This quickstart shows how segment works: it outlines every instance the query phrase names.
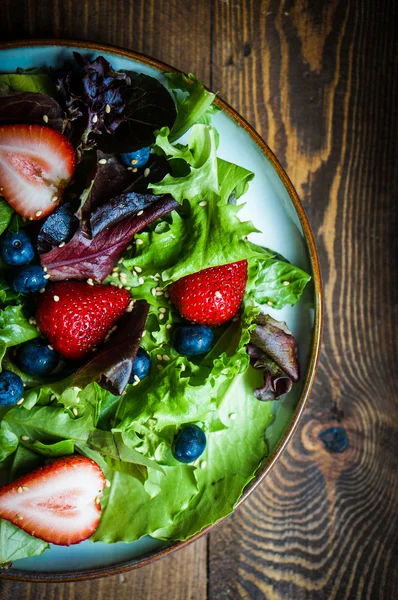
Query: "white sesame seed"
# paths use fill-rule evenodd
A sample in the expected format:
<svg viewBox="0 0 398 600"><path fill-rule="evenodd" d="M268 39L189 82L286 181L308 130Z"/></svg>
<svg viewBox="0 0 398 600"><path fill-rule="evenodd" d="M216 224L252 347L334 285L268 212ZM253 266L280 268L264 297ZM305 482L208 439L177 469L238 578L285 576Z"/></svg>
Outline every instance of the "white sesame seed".
<svg viewBox="0 0 398 600"><path fill-rule="evenodd" d="M57 196L53 196L51 199L51 202L56 202L58 201L58 197Z"/></svg>
<svg viewBox="0 0 398 600"><path fill-rule="evenodd" d="M165 316L163 313L160 313L158 318L160 319L158 320L163 320Z"/></svg>
<svg viewBox="0 0 398 600"><path fill-rule="evenodd" d="M235 413L231 413L229 416L231 420L235 420L237 416L237 414Z"/></svg>
<svg viewBox="0 0 398 600"><path fill-rule="evenodd" d="M133 173L136 173L138 170L138 168L133 168L131 169Z"/></svg>
<svg viewBox="0 0 398 600"><path fill-rule="evenodd" d="M40 210L36 212L35 215L35 216L39 217L41 216L43 211Z"/></svg>
<svg viewBox="0 0 398 600"><path fill-rule="evenodd" d="M138 238L136 241L137 246L138 245L142 245L144 243L143 240Z"/></svg>
<svg viewBox="0 0 398 600"><path fill-rule="evenodd" d="M146 168L144 171L144 177L148 177L150 173L150 168Z"/></svg>
<svg viewBox="0 0 398 600"><path fill-rule="evenodd" d="M166 313L166 308L162 307L160 307L159 310L160 313Z"/></svg>
<svg viewBox="0 0 398 600"><path fill-rule="evenodd" d="M163 358L164 361L169 361L170 359L170 357L166 354L164 354L162 358Z"/></svg>
<svg viewBox="0 0 398 600"><path fill-rule="evenodd" d="M125 249L130 250L132 249L132 245L130 245Z"/></svg>
<svg viewBox="0 0 398 600"><path fill-rule="evenodd" d="M39 293L44 293L45 292L45 288L41 288L39 291Z"/></svg>
<svg viewBox="0 0 398 600"><path fill-rule="evenodd" d="M156 296L156 288L152 288L151 292L153 296Z"/></svg>
<svg viewBox="0 0 398 600"><path fill-rule="evenodd" d="M283 280L282 285L286 287L290 285L290 282L288 281L284 281Z"/></svg>
<svg viewBox="0 0 398 600"><path fill-rule="evenodd" d="M100 159L99 162L98 160L99 164L105 165L103 164L107 164L107 160L104 158Z"/></svg>
<svg viewBox="0 0 398 600"><path fill-rule="evenodd" d="M51 275L50 277L50 274L46 274L42 277L44 277L44 279L50 279Z"/></svg>
<svg viewBox="0 0 398 600"><path fill-rule="evenodd" d="M112 270L113 272L117 272L119 269L118 265L117 267L116 265Z"/></svg>
<svg viewBox="0 0 398 600"><path fill-rule="evenodd" d="M21 486L20 487L19 486L17 490L18 494L24 493L23 492L23 490Z"/></svg>
<svg viewBox="0 0 398 600"><path fill-rule="evenodd" d="M31 489L27 486L22 486L23 493L24 492L28 491Z"/></svg>
<svg viewBox="0 0 398 600"><path fill-rule="evenodd" d="M172 324L168 323L167 325L166 323L166 329L168 329L168 330L172 328Z"/></svg>
<svg viewBox="0 0 398 600"><path fill-rule="evenodd" d="M138 160L137 159L133 159L130 161L132 165L136 165L138 162Z"/></svg>
<svg viewBox="0 0 398 600"><path fill-rule="evenodd" d="M115 270L113 273L112 271L111 277L118 278L119 276L117 272Z"/></svg>
<svg viewBox="0 0 398 600"><path fill-rule="evenodd" d="M134 375L134 381L139 382L140 382L140 378L136 375Z"/></svg>
<svg viewBox="0 0 398 600"><path fill-rule="evenodd" d="M186 369L186 368L185 364L181 364L180 367L181 371L185 371Z"/></svg>
<svg viewBox="0 0 398 600"><path fill-rule="evenodd" d="M76 397L75 401L76 403L80 403L80 398L78 397Z"/></svg>
<svg viewBox="0 0 398 600"><path fill-rule="evenodd" d="M72 410L72 412L74 416L78 416L78 411L76 407L75 406Z"/></svg>
<svg viewBox="0 0 398 600"><path fill-rule="evenodd" d="M145 211L141 210L137 212L137 216L141 216L144 212Z"/></svg>
<svg viewBox="0 0 398 600"><path fill-rule="evenodd" d="M141 285L145 284L144 283L144 278L142 277L141 276L138 280L138 281L140 284Z"/></svg>
<svg viewBox="0 0 398 600"><path fill-rule="evenodd" d="M95 123L97 123L98 119L98 116L95 114L92 118L92 122Z"/></svg>
<svg viewBox="0 0 398 600"><path fill-rule="evenodd" d="M133 308L132 306L128 306L126 309L126 312L129 313L133 312Z"/></svg>
<svg viewBox="0 0 398 600"><path fill-rule="evenodd" d="M204 460L205 461L201 461L200 466L201 470L202 469L206 468L207 464L208 463Z"/></svg>
<svg viewBox="0 0 398 600"><path fill-rule="evenodd" d="M134 381L132 385L135 386L139 384L139 381Z"/></svg>
<svg viewBox="0 0 398 600"><path fill-rule="evenodd" d="M56 400L56 397L53 393L50 397L50 401L52 401Z"/></svg>
<svg viewBox="0 0 398 600"><path fill-rule="evenodd" d="M59 296L55 295L53 297L54 302L59 302L60 299Z"/></svg>
<svg viewBox="0 0 398 600"><path fill-rule="evenodd" d="M121 258L118 260L118 264L121 264L123 262L123 258Z"/></svg>
<svg viewBox="0 0 398 600"><path fill-rule="evenodd" d="M32 318L29 318L29 323L33 325L34 324L36 324L36 319L34 317L30 317Z"/></svg>
<svg viewBox="0 0 398 600"><path fill-rule="evenodd" d="M159 296L165 295L164 294L164 293L161 289L160 291L156 291L156 295Z"/></svg>
<svg viewBox="0 0 398 600"><path fill-rule="evenodd" d="M16 401L18 402L15 404L20 405L23 403L24 399L22 398L18 401Z"/></svg>
<svg viewBox="0 0 398 600"><path fill-rule="evenodd" d="M50 350L54 350L54 349L49 343L47 346Z"/></svg>
<svg viewBox="0 0 398 600"><path fill-rule="evenodd" d="M157 292L159 291L163 291L161 287L159 286L158 286L155 288Z"/></svg>
<svg viewBox="0 0 398 600"><path fill-rule="evenodd" d="M61 248L65 246L66 244L64 241L60 243L58 247Z"/></svg>
<svg viewBox="0 0 398 600"><path fill-rule="evenodd" d="M49 122L49 119L47 115L43 115L43 117L42 117L44 122L47 123Z"/></svg>
<svg viewBox="0 0 398 600"><path fill-rule="evenodd" d="M142 334L142 338L143 337L146 335L147 331L145 329Z"/></svg>
<svg viewBox="0 0 398 600"><path fill-rule="evenodd" d="M107 479L105 481L105 487L109 488L111 486L111 482Z"/></svg>
<svg viewBox="0 0 398 600"><path fill-rule="evenodd" d="M30 441L30 438L28 436L24 435L22 435L21 438L22 441Z"/></svg>
<svg viewBox="0 0 398 600"><path fill-rule="evenodd" d="M156 356L157 360L161 361L162 359L162 355L158 354Z"/></svg>
<svg viewBox="0 0 398 600"><path fill-rule="evenodd" d="M201 201L200 203L199 201L199 206L203 207L207 205L207 202L205 201Z"/></svg>
<svg viewBox="0 0 398 600"><path fill-rule="evenodd" d="M77 392L81 391L81 388L77 386L73 386L71 389L74 391L78 391Z"/></svg>
<svg viewBox="0 0 398 600"><path fill-rule="evenodd" d="M268 301L267 304L267 305L272 306L273 306L273 302L272 301Z"/></svg>
<svg viewBox="0 0 398 600"><path fill-rule="evenodd" d="M167 290L164 292L165 298L169 298L169 293Z"/></svg>
<svg viewBox="0 0 398 600"><path fill-rule="evenodd" d="M48 268L47 267L43 267L43 271L46 272L48 271Z"/></svg>
<svg viewBox="0 0 398 600"><path fill-rule="evenodd" d="M164 368L164 366L159 364L160 365L157 365L158 370L163 370Z"/></svg>
<svg viewBox="0 0 398 600"><path fill-rule="evenodd" d="M134 269L137 273L141 273L142 272L142 268L138 266L135 266L133 267Z"/></svg>
<svg viewBox="0 0 398 600"><path fill-rule="evenodd" d="M106 104L105 110L108 115L111 111L111 108L109 104Z"/></svg>
<svg viewBox="0 0 398 600"><path fill-rule="evenodd" d="M215 293L215 297L220 299L221 297L222 299L222 294L217 290Z"/></svg>

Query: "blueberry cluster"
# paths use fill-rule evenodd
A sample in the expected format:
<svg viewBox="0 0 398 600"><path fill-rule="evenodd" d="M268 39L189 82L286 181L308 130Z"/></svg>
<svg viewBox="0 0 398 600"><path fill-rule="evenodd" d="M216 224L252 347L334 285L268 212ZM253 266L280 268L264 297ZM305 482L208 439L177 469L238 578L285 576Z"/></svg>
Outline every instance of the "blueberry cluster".
<svg viewBox="0 0 398 600"><path fill-rule="evenodd" d="M16 267L11 283L13 290L18 293L25 294L35 293L46 287L47 279L44 269L39 265L29 264L33 259L35 255L33 244L25 232L21 230L17 233L7 233L2 237L0 245L0 253L2 258L6 264Z"/></svg>

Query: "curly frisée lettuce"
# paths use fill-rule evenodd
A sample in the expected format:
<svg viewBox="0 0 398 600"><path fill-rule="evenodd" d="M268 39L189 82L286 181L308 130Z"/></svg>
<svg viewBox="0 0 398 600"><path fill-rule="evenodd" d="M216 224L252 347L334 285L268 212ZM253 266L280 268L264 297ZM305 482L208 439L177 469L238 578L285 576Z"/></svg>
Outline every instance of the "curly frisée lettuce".
<svg viewBox="0 0 398 600"><path fill-rule="evenodd" d="M92 542L133 542L148 534L161 540L184 540L230 513L268 455L264 432L273 419L270 402L260 400L276 399L295 379L278 353L281 339L291 351L282 334L283 323L264 324L264 307L280 308L297 303L311 277L276 253L250 242L250 234L259 231L251 221L240 221L241 200L255 174L216 155L219 137L212 120L214 96L191 74L166 74L170 92L150 77L115 71L103 58L90 61L78 57L79 69L66 68L60 75L62 115L54 114L61 122L72 121L71 134L81 154L79 167L85 182L76 195L77 182L67 197L80 226L67 244L42 247L41 261L51 279L88 278L129 289L137 307L119 322L120 330L93 354L89 363L70 364L46 378L35 378L18 370L14 347L40 335L32 319L35 301L10 289L10 270L1 263L0 294L0 355L2 366L20 375L26 388L20 405L0 407L0 487L54 457L78 453L93 459L102 469L108 482L101 500L102 516ZM169 300L168 286L183 277L210 267L248 260L248 281L240 313L230 322L213 330L215 342L209 353L191 358L177 353L172 342L173 328L183 320ZM11 120L13 102L19 100L25 108L41 95L57 106L49 74L21 74L20 78L0 77L0 111ZM0 567L24 557L40 555L49 545L0 518ZM171 450L175 436L182 426L195 423L206 433L207 446L200 459L188 465L177 462ZM151 356L152 366L149 376L126 386L138 343ZM154 142L147 168L125 167L120 154ZM0 197L0 233L31 225L17 221L13 209ZM94 144L116 155L88 149ZM99 88L90 85L96 72ZM177 143L186 132L186 144ZM92 114L100 114L92 127ZM99 387L105 376L109 386Z"/></svg>

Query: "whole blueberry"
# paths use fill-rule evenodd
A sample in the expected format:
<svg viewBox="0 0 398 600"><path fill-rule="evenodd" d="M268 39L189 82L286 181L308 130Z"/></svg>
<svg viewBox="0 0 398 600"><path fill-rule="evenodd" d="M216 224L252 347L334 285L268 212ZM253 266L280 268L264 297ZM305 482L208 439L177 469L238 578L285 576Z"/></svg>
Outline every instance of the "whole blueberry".
<svg viewBox="0 0 398 600"><path fill-rule="evenodd" d="M77 229L79 224L79 220L74 214L74 209L70 203L66 203L61 205L51 214L47 218L42 225L37 238L37 248L40 253L48 252L54 246L59 246L61 243L70 241Z"/></svg>
<svg viewBox="0 0 398 600"><path fill-rule="evenodd" d="M35 293L44 288L47 284L47 278L45 278L46 273L40 265L29 265L24 267L18 272L17 272L12 281L12 287L15 292L25 294Z"/></svg>
<svg viewBox="0 0 398 600"><path fill-rule="evenodd" d="M202 325L181 325L176 327L173 333L173 343L175 350L181 354L188 356L193 356L207 353L212 347L214 340L214 335L212 331L208 326Z"/></svg>
<svg viewBox="0 0 398 600"><path fill-rule="evenodd" d="M24 265L28 263L33 259L35 252L32 244L29 238L24 231L20 231L17 233L8 233L3 236L0 244L1 256L6 263L12 265Z"/></svg>
<svg viewBox="0 0 398 600"><path fill-rule="evenodd" d="M126 154L121 154L121 159L124 164L129 167L138 168L145 166L149 159L150 153L150 147L146 147L138 150L134 152L124 153Z"/></svg>
<svg viewBox="0 0 398 600"><path fill-rule="evenodd" d="M37 338L23 344L18 348L16 356L18 364L23 371L33 376L44 376L49 374L57 367L59 360L59 354L50 348L45 340Z"/></svg>
<svg viewBox="0 0 398 600"><path fill-rule="evenodd" d="M201 456L206 447L206 437L203 431L197 426L192 424L190 425L186 425L181 428L175 437L172 448L172 453L175 459L183 463L191 463Z"/></svg>
<svg viewBox="0 0 398 600"><path fill-rule="evenodd" d="M3 370L0 374L0 406L8 406L16 404L21 398L23 394L24 388L22 380L19 376L12 372L7 370Z"/></svg>
<svg viewBox="0 0 398 600"><path fill-rule="evenodd" d="M138 377L140 381L145 378L149 373L151 369L152 361L150 355L143 348L139 347L134 361L129 383L133 383L136 381L135 377Z"/></svg>

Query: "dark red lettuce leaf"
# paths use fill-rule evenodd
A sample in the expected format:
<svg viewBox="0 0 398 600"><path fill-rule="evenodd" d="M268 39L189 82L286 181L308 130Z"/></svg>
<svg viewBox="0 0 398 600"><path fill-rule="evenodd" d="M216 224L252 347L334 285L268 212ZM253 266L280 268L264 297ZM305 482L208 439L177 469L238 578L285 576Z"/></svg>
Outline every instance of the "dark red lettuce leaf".
<svg viewBox="0 0 398 600"><path fill-rule="evenodd" d="M98 150L96 165L92 184L88 192L87 197L79 211L79 215L85 222L89 220L93 211L105 204L110 199L120 195L132 192L146 193L149 183L156 183L163 179L166 174L170 172L170 168L166 159L156 155L151 155L148 162L144 168L138 169L134 172L126 167L120 160L118 155L110 154L105 154Z"/></svg>
<svg viewBox="0 0 398 600"><path fill-rule="evenodd" d="M71 241L61 248L55 247L50 251L41 255L40 259L42 266L46 267L52 281L57 281L71 278L81 280L91 278L98 282L103 281L110 273L112 269L137 232L141 231L151 223L180 206L171 196L164 196L157 196L157 201L149 205L142 215L135 214L135 206L132 207L132 216L125 217L119 222L103 230L95 237L90 239L79 229L75 234Z"/></svg>
<svg viewBox="0 0 398 600"><path fill-rule="evenodd" d="M116 130L114 135L105 135L97 139L97 144L103 151L123 153L134 151L153 143L155 139L154 131L166 126L172 129L176 116L176 108L173 98L166 88L158 81L150 76L133 72L126 72L131 83L128 87L123 89L123 97L125 104L125 121Z"/></svg>
<svg viewBox="0 0 398 600"><path fill-rule="evenodd" d="M80 120L81 138L83 145L91 146L94 142L94 137L103 134L112 134L125 119L123 115L125 104L122 94L122 89L127 87L130 81L126 73L115 71L108 62L101 55L92 61L75 52L74 56L77 64L77 68L73 66L58 76L58 85L60 89L60 93L63 97L67 113L71 120Z"/></svg>
<svg viewBox="0 0 398 600"><path fill-rule="evenodd" d="M121 395L126 387L130 378L133 364L142 336L149 310L148 302L139 299L135 304L132 312L124 315L117 324L118 329L93 358L76 373L73 384L82 388L94 381L98 382L100 386L116 395Z"/></svg>
<svg viewBox="0 0 398 600"><path fill-rule="evenodd" d="M247 348L250 358L250 363L255 369L263 371L264 381L262 386L254 390L254 394L257 399L263 401L276 400L291 390L293 382L291 378L286 374L282 370L274 361L268 357L257 347L248 343Z"/></svg>
<svg viewBox="0 0 398 600"><path fill-rule="evenodd" d="M45 94L30 92L17 92L6 95L0 95L0 124L8 124L21 123L45 125L62 133L64 126L64 113L57 101L49 96ZM47 116L48 121L43 120L43 116Z"/></svg>
<svg viewBox="0 0 398 600"><path fill-rule="evenodd" d="M256 317L255 322L258 326L251 333L250 343L256 346L260 349L276 363L283 371L289 375L294 382L297 382L299 378L299 367L297 357L297 345L295 340L285 323L277 321L268 315L261 314Z"/></svg>

